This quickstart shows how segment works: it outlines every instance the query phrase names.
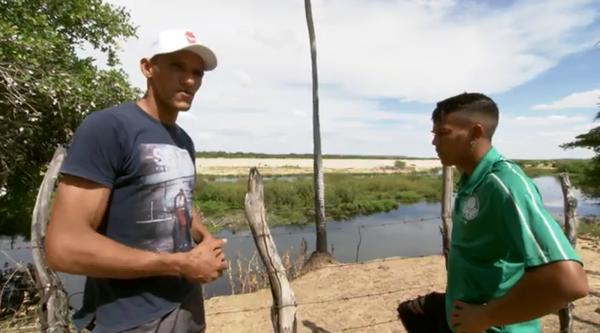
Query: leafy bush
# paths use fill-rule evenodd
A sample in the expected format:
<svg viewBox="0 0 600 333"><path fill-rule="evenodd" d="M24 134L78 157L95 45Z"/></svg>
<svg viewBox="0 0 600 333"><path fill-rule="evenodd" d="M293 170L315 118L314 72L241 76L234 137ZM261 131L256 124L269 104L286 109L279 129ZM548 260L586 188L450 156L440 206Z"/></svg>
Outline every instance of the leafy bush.
<svg viewBox="0 0 600 333"><path fill-rule="evenodd" d="M409 175L395 174L369 174L363 175L341 174L325 174L325 193L326 215L328 219L347 219L360 214L369 214L388 211L396 208L401 203L413 203L422 200L439 200L441 193L441 179L439 175L413 173ZM264 181L265 204L269 218L269 224L303 224L312 222L314 215L314 197L312 176L299 176L293 181L283 180L276 177ZM203 176L198 182L196 203L207 217L221 216L229 214L243 212L244 206L244 198L247 186L245 178L240 178L232 182L218 182Z"/></svg>
<svg viewBox="0 0 600 333"><path fill-rule="evenodd" d="M135 30L129 21L129 14L122 9L104 3L100 0L0 0L0 85L0 233L29 233L31 214L37 192L46 167L58 145L67 145L75 128L88 113L135 98L140 92L131 88L123 71L117 68L118 60L116 56L119 39L135 36ZM89 45L107 56L109 68L105 70L98 69L91 58L80 58L76 51L83 45Z"/></svg>
<svg viewBox="0 0 600 333"><path fill-rule="evenodd" d="M406 168L406 163L405 161L397 160L394 163L394 167L399 169L403 169Z"/></svg>

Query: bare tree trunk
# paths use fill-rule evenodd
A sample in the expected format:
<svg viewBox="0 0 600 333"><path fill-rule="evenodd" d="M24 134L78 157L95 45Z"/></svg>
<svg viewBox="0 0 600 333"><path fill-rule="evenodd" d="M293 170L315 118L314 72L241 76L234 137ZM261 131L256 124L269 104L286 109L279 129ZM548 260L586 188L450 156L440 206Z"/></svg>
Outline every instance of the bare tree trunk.
<svg viewBox="0 0 600 333"><path fill-rule="evenodd" d="M561 187L564 200L564 232L572 246L576 247L577 227L578 223L576 215L577 200L571 190L571 184L568 173L560 173ZM560 333L568 333L572 332L573 318L572 309L573 311L573 303L568 303L563 309L559 310Z"/></svg>
<svg viewBox="0 0 600 333"><path fill-rule="evenodd" d="M263 263L265 265L269 278L270 285L273 298L273 305L271 311L271 317L274 330L277 333L297 332L296 307L296 302L294 294L288 281L285 268L278 253L266 221L266 215L264 205L264 195L262 178L256 168L251 168L248 183L248 191L245 198L245 212L258 250Z"/></svg>
<svg viewBox="0 0 600 333"><path fill-rule="evenodd" d="M57 274L46 265L44 249L44 239L49 216L48 209L57 177L65 155L65 151L62 147L58 147L55 152L39 189L32 217L31 238L33 260L41 299L38 309L39 318L42 332L54 333L55 332L69 332L69 322L68 301L62 283Z"/></svg>
<svg viewBox="0 0 600 333"><path fill-rule="evenodd" d="M314 179L315 201L316 237L316 252L323 253L327 253L327 240L325 216L324 189L324 179L322 167L322 160L319 113L318 86L317 59L316 52L316 44L314 27L312 15L311 0L305 0L305 10L310 42L312 70L312 84L313 106L313 129L314 151Z"/></svg>
<svg viewBox="0 0 600 333"><path fill-rule="evenodd" d="M445 259L446 269L448 266L448 256L450 248L451 233L452 221L452 204L453 182L453 172L452 167L448 166L443 166L443 187L442 210L441 212L442 222L441 230L443 242L443 252Z"/></svg>

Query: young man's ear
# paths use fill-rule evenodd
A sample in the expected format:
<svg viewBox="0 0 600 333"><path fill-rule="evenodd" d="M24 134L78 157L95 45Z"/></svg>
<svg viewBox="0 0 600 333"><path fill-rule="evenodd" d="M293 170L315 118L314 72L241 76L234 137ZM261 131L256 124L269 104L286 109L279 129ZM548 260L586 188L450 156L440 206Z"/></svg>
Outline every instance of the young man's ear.
<svg viewBox="0 0 600 333"><path fill-rule="evenodd" d="M153 66L151 61L147 58L142 58L140 61L140 68L142 73L147 79L152 77L153 71Z"/></svg>
<svg viewBox="0 0 600 333"><path fill-rule="evenodd" d="M472 126L471 135L471 140L475 140L485 137L485 130L484 126L480 123L476 123Z"/></svg>

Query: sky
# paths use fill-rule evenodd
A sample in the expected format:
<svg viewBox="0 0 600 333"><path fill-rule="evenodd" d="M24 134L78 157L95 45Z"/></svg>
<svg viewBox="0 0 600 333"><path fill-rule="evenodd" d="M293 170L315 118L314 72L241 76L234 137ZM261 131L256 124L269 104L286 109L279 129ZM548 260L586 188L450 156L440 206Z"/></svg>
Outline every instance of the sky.
<svg viewBox="0 0 600 333"><path fill-rule="evenodd" d="M322 147L323 154L398 155L417 157L434 157L430 117L437 101L464 92L481 92L493 98L500 108L500 123L492 143L507 157L522 159L558 158L589 158L594 152L584 149L564 150L558 146L600 124L594 121L600 99L600 0L487 1L425 0L312 0L316 36ZM108 0L113 4L125 7L137 28L138 39L123 40L120 53L121 65L135 86L145 89L145 82L139 68L139 59L149 55L151 45L159 31L166 29L188 29L194 31L199 41L212 49L218 57L218 68L208 72L190 110L180 114L178 122L191 136L198 151L213 151L279 153L312 153L312 91L310 49L303 0L148 1L138 0Z"/></svg>

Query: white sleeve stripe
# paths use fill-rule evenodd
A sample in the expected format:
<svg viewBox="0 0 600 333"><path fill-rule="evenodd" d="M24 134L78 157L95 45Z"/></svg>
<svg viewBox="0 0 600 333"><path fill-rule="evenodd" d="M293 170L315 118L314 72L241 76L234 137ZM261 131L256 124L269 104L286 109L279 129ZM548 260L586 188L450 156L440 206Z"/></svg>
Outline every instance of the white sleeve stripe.
<svg viewBox="0 0 600 333"><path fill-rule="evenodd" d="M491 176L499 183L506 193L511 199L518 213L519 217L519 221L520 223L526 231L528 236L529 236L535 245L538 252L544 263L549 262L535 237L532 232L529 225L526 222L522 212L520 208L512 195L506 186L499 177L492 173L491 172Z"/></svg>
<svg viewBox="0 0 600 333"><path fill-rule="evenodd" d="M564 250L562 245L559 241L546 216L542 212L540 208L540 203L536 200L534 195L531 189L531 185L527 182L521 174L516 171L510 163L507 163L512 172L519 176L520 180L522 181L526 188L534 207L536 213L541 217L548 232L551 236L564 260L569 260Z"/></svg>

